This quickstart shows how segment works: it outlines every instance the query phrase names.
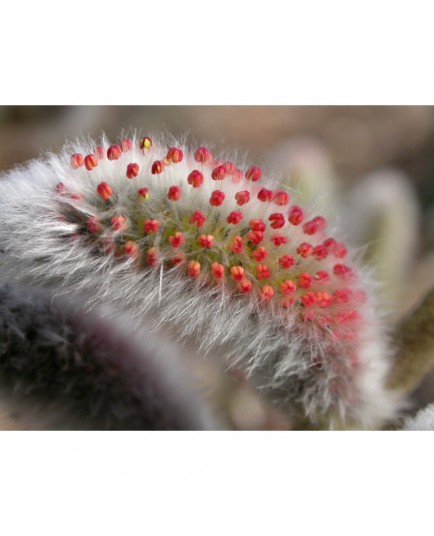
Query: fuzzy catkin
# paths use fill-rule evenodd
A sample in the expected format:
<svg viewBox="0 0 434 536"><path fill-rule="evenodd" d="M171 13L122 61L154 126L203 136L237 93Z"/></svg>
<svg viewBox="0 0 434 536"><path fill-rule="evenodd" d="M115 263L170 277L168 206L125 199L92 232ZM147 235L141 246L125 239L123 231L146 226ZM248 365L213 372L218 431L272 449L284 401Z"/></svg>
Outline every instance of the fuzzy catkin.
<svg viewBox="0 0 434 536"><path fill-rule="evenodd" d="M27 428L115 430L198 430L219 428L219 424L198 391L193 387L176 348L158 341L142 326L142 338L135 337L123 326L93 313L86 313L63 297L53 298L48 292L10 285L0 286L0 396L13 415L19 414L18 427Z"/></svg>
<svg viewBox="0 0 434 536"><path fill-rule="evenodd" d="M156 330L169 330L177 340L193 344L200 352L218 355L231 367L241 367L255 386L288 415L310 420L317 427L379 428L396 414L398 403L396 396L384 388L390 365L390 355L372 297L372 283L353 255L337 238L340 234L331 222L315 214L313 206L298 207L296 193L288 191L262 175L259 168L215 158L205 148L195 151L173 141L133 137L112 145L104 137L99 145L89 140L70 145L59 155L50 154L3 176L0 182L0 246L10 258L12 277L55 287L58 292L86 294L88 306L106 302L129 311L139 328L144 318Z"/></svg>

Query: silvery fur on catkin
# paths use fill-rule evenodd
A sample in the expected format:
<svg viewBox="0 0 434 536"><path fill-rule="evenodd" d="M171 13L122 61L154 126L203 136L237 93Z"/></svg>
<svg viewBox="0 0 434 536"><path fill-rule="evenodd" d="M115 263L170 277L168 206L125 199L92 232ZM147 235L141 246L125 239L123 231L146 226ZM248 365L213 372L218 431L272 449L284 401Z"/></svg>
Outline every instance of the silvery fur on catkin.
<svg viewBox="0 0 434 536"><path fill-rule="evenodd" d="M130 314L138 329L145 321L157 332L171 332L175 340L194 346L200 353L216 355L230 367L241 367L253 383L270 400L290 416L311 421L314 426L329 428L343 427L377 429L394 417L399 407L397 396L385 389L385 384L391 361L391 355L374 298L375 288L368 274L358 266L357 253L351 252L350 256L368 295L367 303L360 305L359 311L363 317L357 344L359 363L355 371L347 367L348 358L336 343L332 356L324 350L321 333L314 327L300 324L295 315L282 319L260 306L254 297L234 297L231 293L210 287L200 280L191 280L181 275L179 269L134 271L129 261L115 262L111 256L96 256L79 241L64 240L75 232L75 224L59 220L58 201L53 193L58 182L84 193L87 200L95 198L95 187L102 178L118 189L118 206L127 211L128 198L138 186L149 185L163 196L168 185L181 183L191 169L186 161L168 170L163 187L160 178L148 174L146 181L139 177L133 182L125 179L126 162L135 161L148 166L151 158L138 149L138 139L134 136L132 153L116 162L101 161L97 170L71 170L70 155L76 152L87 154L96 149L92 139L71 144L59 155L48 154L2 176L0 180L0 248L8 256L9 277L41 286L50 286L58 292L84 296L88 307L105 302ZM179 214L192 207L209 211L208 198L214 184L209 180L200 191L192 191L181 199L176 208ZM245 206L246 218L268 217L268 208L252 203ZM91 203L84 202L79 209L89 216L98 216L97 208ZM174 141L161 139L154 143L154 152L160 147L167 149ZM226 181L220 188L232 197L237 187ZM345 396L335 394L333 386L337 381L344 385ZM338 237L343 234L329 221L333 235ZM211 209L227 216L229 208L221 207ZM271 180L263 179L264 185L276 186ZM188 148L177 143L187 153ZM324 365L317 366L319 358Z"/></svg>

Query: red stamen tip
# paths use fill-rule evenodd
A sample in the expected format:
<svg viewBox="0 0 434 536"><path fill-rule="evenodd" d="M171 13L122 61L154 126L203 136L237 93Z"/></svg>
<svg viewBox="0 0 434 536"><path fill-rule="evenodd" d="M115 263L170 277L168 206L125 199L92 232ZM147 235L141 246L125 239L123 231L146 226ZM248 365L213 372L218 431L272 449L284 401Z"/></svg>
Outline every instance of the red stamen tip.
<svg viewBox="0 0 434 536"><path fill-rule="evenodd" d="M140 166L136 163L129 163L127 167L126 175L128 179L132 179L138 176L140 170Z"/></svg>
<svg viewBox="0 0 434 536"><path fill-rule="evenodd" d="M92 216L88 218L87 223L87 228L90 233L95 234L100 232L102 228L101 223L98 218Z"/></svg>
<svg viewBox="0 0 434 536"><path fill-rule="evenodd" d="M300 224L303 220L304 216L303 210L298 206L295 205L290 209L289 214L288 221L295 226Z"/></svg>
<svg viewBox="0 0 434 536"><path fill-rule="evenodd" d="M204 163L213 161L212 160L212 155L210 151L204 147L199 147L196 151L194 157L195 161L199 163Z"/></svg>
<svg viewBox="0 0 434 536"><path fill-rule="evenodd" d="M245 177L246 175L246 179L255 182L259 181L262 175L262 171L260 167L250 167L247 171Z"/></svg>
<svg viewBox="0 0 434 536"><path fill-rule="evenodd" d="M163 162L158 160L152 163L151 172L153 175L157 174L161 174L163 171L165 166Z"/></svg>
<svg viewBox="0 0 434 536"><path fill-rule="evenodd" d="M200 274L201 266L199 262L193 260L188 262L187 267L187 274L191 277L195 278L199 276Z"/></svg>
<svg viewBox="0 0 434 536"><path fill-rule="evenodd" d="M248 203L250 199L250 192L246 190L242 191L240 191L235 194L235 198L239 206L242 206Z"/></svg>
<svg viewBox="0 0 434 536"><path fill-rule="evenodd" d="M117 145L112 145L114 146L110 146L107 150L107 158L110 160L115 160L119 159L122 154L122 150L121 146Z"/></svg>
<svg viewBox="0 0 434 536"><path fill-rule="evenodd" d="M100 196L102 199L107 200L111 198L113 194L113 190L112 189L108 183L103 181L97 187L97 192Z"/></svg>
<svg viewBox="0 0 434 536"><path fill-rule="evenodd" d="M111 218L111 222L112 228L116 231L125 231L127 227L126 222L126 218L122 216L115 216Z"/></svg>
<svg viewBox="0 0 434 536"><path fill-rule="evenodd" d="M225 178L226 174L226 169L224 165L220 165L214 169L213 170L211 174L211 178L216 181L218 180L222 180Z"/></svg>
<svg viewBox="0 0 434 536"><path fill-rule="evenodd" d="M274 295L274 289L269 285L265 285L260 289L258 294L260 299L264 301L270 301Z"/></svg>
<svg viewBox="0 0 434 536"><path fill-rule="evenodd" d="M209 248L213 247L214 243L214 237L211 235L206 235L202 234L204 235L200 235L198 240L199 240L200 245L205 248Z"/></svg>
<svg viewBox="0 0 434 536"><path fill-rule="evenodd" d="M167 196L169 200L176 201L177 201L180 199L181 195L181 188L177 186L171 186L168 190Z"/></svg>
<svg viewBox="0 0 434 536"><path fill-rule="evenodd" d="M224 276L224 274L225 270L223 265L219 263L215 262L211 264L211 271L214 278L218 279L222 279Z"/></svg>
<svg viewBox="0 0 434 536"><path fill-rule="evenodd" d="M121 143L121 148L124 153L129 151L131 150L133 145L131 140L127 138L128 139L123 139Z"/></svg>
<svg viewBox="0 0 434 536"><path fill-rule="evenodd" d="M170 244L173 248L177 248L181 246L185 241L185 239L183 233L179 232L175 232L173 235L169 236L168 240Z"/></svg>
<svg viewBox="0 0 434 536"><path fill-rule="evenodd" d="M206 220L206 218L202 212L200 211L195 211L191 217L190 219L190 223L195 224L199 228L201 228L204 224Z"/></svg>
<svg viewBox="0 0 434 536"><path fill-rule="evenodd" d="M84 159L82 154L80 154L76 153L78 154L73 154L71 157L71 164L74 169L76 169L83 166L84 164Z"/></svg>
<svg viewBox="0 0 434 536"><path fill-rule="evenodd" d="M90 154L86 156L84 160L85 166L88 171L90 171L95 168L98 164L98 160L97 159L93 154Z"/></svg>
<svg viewBox="0 0 434 536"><path fill-rule="evenodd" d="M235 225L239 223L243 218L243 213L238 211L231 211L226 220L228 224L233 224Z"/></svg>
<svg viewBox="0 0 434 536"><path fill-rule="evenodd" d="M183 152L180 148L173 147L169 149L169 150L166 158L174 163L178 163L182 161L183 157Z"/></svg>
<svg viewBox="0 0 434 536"><path fill-rule="evenodd" d="M269 220L271 223L271 227L275 229L282 228L285 224L285 219L283 214L281 213L274 213L269 216Z"/></svg>
<svg viewBox="0 0 434 536"><path fill-rule="evenodd" d="M225 198L225 194L221 191L220 190L216 190L212 192L209 202L212 206L221 206Z"/></svg>
<svg viewBox="0 0 434 536"><path fill-rule="evenodd" d="M194 188L199 188L203 183L204 179L203 175L200 171L196 170L194 170L188 175L187 182Z"/></svg>
<svg viewBox="0 0 434 536"><path fill-rule="evenodd" d="M157 232L161 223L158 220L154 219L146 219L144 223L144 232L146 233Z"/></svg>
<svg viewBox="0 0 434 536"><path fill-rule="evenodd" d="M272 200L273 198L273 193L271 190L264 188L263 188L258 192L257 197L261 202L268 202Z"/></svg>
<svg viewBox="0 0 434 536"><path fill-rule="evenodd" d="M274 197L274 201L277 205L282 206L284 206L288 204L290 199L289 195L285 192L280 190L275 193Z"/></svg>

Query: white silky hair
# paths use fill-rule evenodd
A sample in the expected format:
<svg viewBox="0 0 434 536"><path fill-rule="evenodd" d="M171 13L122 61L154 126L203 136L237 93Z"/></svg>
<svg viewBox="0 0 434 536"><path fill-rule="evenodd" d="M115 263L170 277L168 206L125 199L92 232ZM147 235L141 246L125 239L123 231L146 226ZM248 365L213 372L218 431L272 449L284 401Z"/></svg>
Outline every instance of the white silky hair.
<svg viewBox="0 0 434 536"><path fill-rule="evenodd" d="M163 158L171 144L180 147L188 154L189 148L173 139L155 139L151 151L140 150L138 135L133 134L133 148L114 162L103 158L90 173L84 167L72 169L69 158L72 153L92 154L98 144L87 138L67 145L60 155L48 154L2 176L0 182L0 248L8 255L10 278L55 288L57 293L85 295L88 307L106 303L128 312L137 330L144 319L157 332L171 332L177 341L194 346L198 352L217 356L229 367L241 367L256 387L270 400L290 416L309 421L316 427L334 428L378 429L395 417L401 405L400 397L385 387L391 363L391 353L374 297L375 288L367 271L359 267L355 252L350 253L350 262L355 266L368 296L367 302L360 305L358 311L363 319L358 325L357 349L359 365L351 372L346 364L348 357L336 342L333 359L328 357L323 332L307 323L301 324L296 312L282 316L274 314L273 307L262 308L256 295L236 297L224 287L217 289L200 280L187 279L178 268L136 270L131 260L117 261L111 255L97 256L79 240L67 240L77 229L76 224L59 219L59 197L54 190L59 181L73 192L84 193L85 201L73 206L87 217L100 215L96 187L103 179L117 192L115 213L128 213L130 200L139 187L147 186L152 194L164 198L168 187L185 185L186 177L198 165L186 155L182 162L165 168L164 177L147 172L152 161ZM240 188L253 192L251 183L234 184L229 180L214 182L206 176L202 188L183 190L183 194L170 213L152 212L152 203L148 203L150 217L173 217L180 226L183 212L201 209L210 218L223 219L238 206L229 201ZM250 203L242 207L246 219L267 217L277 209L269 203ZM211 193L216 187L225 193L226 200L221 207L211 207L208 202ZM141 172L133 181L125 177L126 165L131 162L139 163ZM304 240L300 229L292 226L291 232L280 229L294 242ZM332 387L336 379L345 383L347 396L337 396ZM260 186L277 187L274 182L262 178ZM332 226L331 232L339 239L339 229ZM308 213L315 209L313 202L305 208ZM101 143L106 147L111 144L104 136ZM145 236L138 243L147 244ZM318 360L325 364L318 370ZM236 162L241 168L245 163Z"/></svg>

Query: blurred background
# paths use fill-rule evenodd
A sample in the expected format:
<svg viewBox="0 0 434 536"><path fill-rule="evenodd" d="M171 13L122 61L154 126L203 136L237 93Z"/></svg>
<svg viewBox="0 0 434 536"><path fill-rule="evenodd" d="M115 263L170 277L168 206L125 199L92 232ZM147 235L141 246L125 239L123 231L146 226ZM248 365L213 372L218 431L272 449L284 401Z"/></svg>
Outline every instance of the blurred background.
<svg viewBox="0 0 434 536"><path fill-rule="evenodd" d="M253 162L262 166L277 180L297 189L307 198L315 197L325 215L332 213L340 220L347 239L357 247L364 262L371 266L379 285L378 293L381 298L387 323L393 327L416 305L434 284L434 108L427 106L209 106L66 106L62 107L0 106L0 171L4 171L47 150L59 151L66 140L81 133L97 136L103 131L114 141L123 129L139 128L144 134L165 133L184 135L194 143L208 144L216 148L235 148L248 155ZM260 400L235 373L229 378L211 362L202 360L191 364L199 384L229 425L235 429L286 429L292 425ZM419 405L434 400L434 377L429 377L414 396Z"/></svg>

